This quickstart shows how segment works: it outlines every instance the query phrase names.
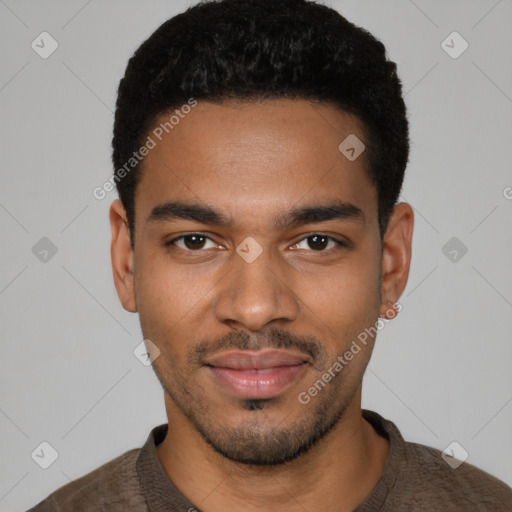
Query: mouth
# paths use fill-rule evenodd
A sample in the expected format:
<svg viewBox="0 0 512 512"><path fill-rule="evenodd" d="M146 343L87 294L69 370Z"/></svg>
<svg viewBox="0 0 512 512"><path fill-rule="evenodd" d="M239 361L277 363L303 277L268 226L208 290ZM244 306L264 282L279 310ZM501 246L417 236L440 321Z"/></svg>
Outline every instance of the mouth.
<svg viewBox="0 0 512 512"><path fill-rule="evenodd" d="M205 364L218 385L231 394L239 398L271 398L281 393L294 382L303 376L311 362L308 356L294 352L271 349L264 349L257 351L227 351L209 359Z"/></svg>

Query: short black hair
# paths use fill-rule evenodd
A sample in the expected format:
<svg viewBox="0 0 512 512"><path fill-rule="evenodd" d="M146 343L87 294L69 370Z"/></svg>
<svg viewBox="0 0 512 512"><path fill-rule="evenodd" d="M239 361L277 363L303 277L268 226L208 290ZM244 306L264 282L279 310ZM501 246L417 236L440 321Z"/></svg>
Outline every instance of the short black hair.
<svg viewBox="0 0 512 512"><path fill-rule="evenodd" d="M400 192L409 153L408 123L401 82L397 75L396 64L387 58L385 46L366 30L353 24L333 9L310 0L209 0L197 4L163 23L134 53L119 84L112 143L114 175L119 196L127 213L132 247L134 247L134 203L135 189L140 179L140 164L134 162L132 172L126 172L126 164L143 144L157 117L190 102L191 98L221 103L227 99L258 100L283 98L312 100L332 104L357 117L364 128L369 177L377 189L379 226L382 239ZM124 166L123 179L116 173Z"/></svg>

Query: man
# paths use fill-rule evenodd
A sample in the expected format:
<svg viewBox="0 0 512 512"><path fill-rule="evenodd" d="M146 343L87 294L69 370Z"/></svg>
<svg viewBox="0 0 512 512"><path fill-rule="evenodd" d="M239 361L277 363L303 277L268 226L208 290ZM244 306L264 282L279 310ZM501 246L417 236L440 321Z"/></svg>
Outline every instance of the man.
<svg viewBox="0 0 512 512"><path fill-rule="evenodd" d="M142 449L133 449L48 496L33 511L300 511L512 511L512 489L492 476L466 463L452 469L435 449L404 441L395 425L372 411L361 411L361 382L376 339L375 324L396 317L410 268L413 215L410 205L397 202L408 158L408 124L395 64L386 58L384 45L331 9L305 0L227 0L199 4L165 23L133 54L119 87L113 139L114 181L121 197L110 206L112 273L123 308L139 314L150 361L163 387L168 423L154 428Z"/></svg>

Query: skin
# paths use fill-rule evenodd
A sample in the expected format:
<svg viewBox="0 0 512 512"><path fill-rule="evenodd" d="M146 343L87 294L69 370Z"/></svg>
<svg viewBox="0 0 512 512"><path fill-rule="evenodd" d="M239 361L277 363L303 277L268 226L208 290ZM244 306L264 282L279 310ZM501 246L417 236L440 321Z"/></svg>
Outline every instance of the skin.
<svg viewBox="0 0 512 512"><path fill-rule="evenodd" d="M351 162L337 148L350 133L365 141L361 123L354 117L331 105L284 99L261 102L233 101L220 105L202 101L145 156L135 198L135 249L131 249L126 213L118 199L110 207L113 276L120 301L127 311L139 313L143 335L157 346L161 352L152 365L163 387L170 432L156 450L165 471L187 499L206 512L231 510L302 511L328 510L351 511L363 502L381 478L389 451L388 444L361 415L361 382L375 342L370 337L366 346L306 405L297 400L300 392L307 391L366 328L375 325L379 314L393 317L388 301L395 304L406 286L411 258L413 210L406 202L395 205L383 242L379 235L376 190L367 175L365 153ZM284 389L254 410L221 386L197 354L216 355L226 348L278 347L278 334L288 341L285 349L306 354L304 347L315 348L305 371ZM294 208L339 200L351 203L364 211L364 219L334 219L274 230L274 217ZM232 225L226 228L184 219L147 221L153 207L173 199L208 205L232 218ZM260 245L262 253L249 264L235 250L249 236ZM317 233L349 242L348 248L326 242L320 249L307 239ZM180 236L199 232L210 238L200 243L182 239L167 247L163 244Z"/></svg>

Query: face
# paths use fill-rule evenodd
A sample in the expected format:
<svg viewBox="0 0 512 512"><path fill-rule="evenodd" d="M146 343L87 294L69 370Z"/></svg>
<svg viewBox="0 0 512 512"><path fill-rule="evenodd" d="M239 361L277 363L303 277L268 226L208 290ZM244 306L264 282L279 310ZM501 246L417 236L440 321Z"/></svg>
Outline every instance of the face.
<svg viewBox="0 0 512 512"><path fill-rule="evenodd" d="M142 164L142 177L135 196L135 251L131 254L126 226L119 222L113 249L116 285L125 309L139 313L143 335L158 347L160 353L152 365L166 393L168 414L179 415L218 452L231 460L251 464L279 464L297 457L334 428L358 391L374 343L371 337L340 371L336 364L362 332L376 323L381 308L383 257L377 214L377 193L367 176L365 152L351 161L337 147L351 133L364 142L366 138L357 119L331 106L314 104L303 100L272 100L260 103L233 102L219 105L202 101L150 150ZM111 208L111 223L124 216L119 202ZM330 369L331 380L323 385L317 384Z"/></svg>

